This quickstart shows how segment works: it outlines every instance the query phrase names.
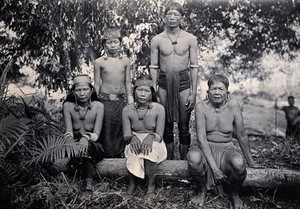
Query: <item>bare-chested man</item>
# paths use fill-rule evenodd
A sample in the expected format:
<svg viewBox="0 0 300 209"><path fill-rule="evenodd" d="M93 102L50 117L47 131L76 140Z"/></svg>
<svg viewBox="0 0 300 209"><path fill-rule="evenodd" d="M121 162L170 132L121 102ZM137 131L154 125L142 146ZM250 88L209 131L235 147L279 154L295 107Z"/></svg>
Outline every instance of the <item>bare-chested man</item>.
<svg viewBox="0 0 300 209"><path fill-rule="evenodd" d="M94 69L94 81L96 92L105 108L103 126L101 136L102 143L107 157L122 157L125 146L122 130L122 110L126 105L126 96L127 98L127 103L132 103L133 101L130 74L131 65L128 57L121 55L119 51L121 46L121 41L122 41L120 33L116 28L109 28L104 31L103 40L103 44L105 52L105 55L95 60Z"/></svg>
<svg viewBox="0 0 300 209"><path fill-rule="evenodd" d="M300 113L299 109L295 106L294 105L295 101L294 96L290 95L289 97L288 95L288 100L289 106L278 107L276 102L275 104L275 108L278 109L282 110L285 112L286 120L287 120L286 135L287 138L294 137L295 137L297 126L300 122L300 116L299 118Z"/></svg>
<svg viewBox="0 0 300 209"><path fill-rule="evenodd" d="M198 42L195 36L182 30L180 26L184 13L183 7L179 3L173 2L166 6L165 17L166 26L164 31L153 38L151 42L151 59L150 72L154 85L155 91L157 91L161 104L166 108L166 122L164 134L164 140L166 144L168 152L168 159L174 159L174 149L173 126L174 122L178 122L179 136L180 146L179 144L180 158L185 159L191 140L189 129L190 114L194 107L196 100L198 76L197 53Z"/></svg>
<svg viewBox="0 0 300 209"><path fill-rule="evenodd" d="M87 157L81 159L82 163L78 165L83 177L86 181L86 190L92 190L92 179L96 172L94 164L102 160L103 156L103 149L98 139L101 131L103 119L104 111L104 107L102 103L98 100L95 90L91 83L91 79L86 75L77 75L73 80L73 85L70 92L67 97L63 105L63 112L64 120L66 131L65 137L67 138L74 139L84 146L87 151Z"/></svg>
<svg viewBox="0 0 300 209"><path fill-rule="evenodd" d="M138 177L143 179L146 177L148 186L146 200L151 200L155 191L155 182L158 164L167 158L167 152L164 141L162 139L165 121L165 112L164 108L161 104L154 102L156 99L152 81L149 76L142 75L135 81L134 92L135 102L126 106L123 110L123 127L124 137L127 144L125 149L126 165L129 172L129 186L127 190L128 195L132 195L135 189Z"/></svg>
<svg viewBox="0 0 300 209"><path fill-rule="evenodd" d="M239 209L244 208L243 201L239 198L238 191L246 177L246 166L243 157L234 146L232 140L234 130L237 139L248 164L251 167L258 167L251 155L248 138L244 130L242 113L238 103L232 99L228 99L228 90L229 82L226 76L220 75L213 75L208 81L208 89L207 93L208 99L197 104L195 109L196 115L196 126L198 147L191 147L187 155L189 171L195 182L198 190L198 195L191 199L193 203L203 207L206 198L207 190L213 185L218 185L222 183L228 191L231 202L234 209Z"/></svg>

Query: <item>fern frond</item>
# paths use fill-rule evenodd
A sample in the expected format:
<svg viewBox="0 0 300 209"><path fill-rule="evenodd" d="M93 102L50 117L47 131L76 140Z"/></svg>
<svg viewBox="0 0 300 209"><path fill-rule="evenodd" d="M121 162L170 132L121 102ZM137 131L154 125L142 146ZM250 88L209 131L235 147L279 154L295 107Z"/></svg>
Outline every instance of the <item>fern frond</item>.
<svg viewBox="0 0 300 209"><path fill-rule="evenodd" d="M19 167L19 165L11 163L7 160L0 159L0 175L1 183L4 184L9 184L11 182L15 182L19 177L20 172Z"/></svg>
<svg viewBox="0 0 300 209"><path fill-rule="evenodd" d="M34 157L31 162L39 162L43 163L48 162L54 162L58 160L63 158L76 156L80 151L80 147L77 145L79 144L74 141L69 139L65 139L61 134L60 136L54 135L49 135L45 138L42 138L42 140L38 142L39 146L35 148L34 147L33 154L34 152Z"/></svg>
<svg viewBox="0 0 300 209"><path fill-rule="evenodd" d="M29 120L25 118L22 118L18 119L15 117L11 115L7 117L0 120L0 136L3 140L4 138L8 144L11 144L20 139L20 136L24 135L25 132L29 129L27 125L29 122Z"/></svg>

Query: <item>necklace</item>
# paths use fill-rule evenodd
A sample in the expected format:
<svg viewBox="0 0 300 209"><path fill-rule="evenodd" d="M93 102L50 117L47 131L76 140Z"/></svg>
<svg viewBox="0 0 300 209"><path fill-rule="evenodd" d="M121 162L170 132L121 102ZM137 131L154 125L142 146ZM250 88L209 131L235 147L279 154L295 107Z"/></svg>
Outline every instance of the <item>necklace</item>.
<svg viewBox="0 0 300 209"><path fill-rule="evenodd" d="M80 106L74 107L75 112L78 112L79 116L79 118L81 121L85 120L87 113L91 108L91 105L86 106L88 107L84 107L85 111L83 115L81 114L80 107L78 107Z"/></svg>
<svg viewBox="0 0 300 209"><path fill-rule="evenodd" d="M139 120L143 120L147 113L149 109L148 107L145 112L142 116L139 114L137 107L136 110L138 117Z"/></svg>
<svg viewBox="0 0 300 209"><path fill-rule="evenodd" d="M181 31L179 31L179 33L177 35L175 40L172 40L169 35L168 32L166 32L168 37L172 44L172 45L176 45L178 42L177 41L179 37Z"/></svg>

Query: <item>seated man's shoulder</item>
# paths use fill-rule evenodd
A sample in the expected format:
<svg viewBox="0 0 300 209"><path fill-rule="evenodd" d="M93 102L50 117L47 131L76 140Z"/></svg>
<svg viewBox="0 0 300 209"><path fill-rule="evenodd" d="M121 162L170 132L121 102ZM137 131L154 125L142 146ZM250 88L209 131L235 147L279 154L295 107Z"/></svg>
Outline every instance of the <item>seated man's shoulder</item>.
<svg viewBox="0 0 300 209"><path fill-rule="evenodd" d="M233 98L231 98L227 100L228 104L229 107L232 108L240 108L240 105L237 99Z"/></svg>
<svg viewBox="0 0 300 209"><path fill-rule="evenodd" d="M200 101L196 104L195 109L198 111L202 110L206 110L207 106L208 100L202 100L204 101Z"/></svg>

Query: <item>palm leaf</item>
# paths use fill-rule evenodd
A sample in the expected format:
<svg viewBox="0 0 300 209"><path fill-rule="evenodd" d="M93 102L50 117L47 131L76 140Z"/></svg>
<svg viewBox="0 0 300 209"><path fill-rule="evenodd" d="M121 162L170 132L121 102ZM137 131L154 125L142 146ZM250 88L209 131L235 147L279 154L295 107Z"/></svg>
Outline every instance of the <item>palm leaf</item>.
<svg viewBox="0 0 300 209"><path fill-rule="evenodd" d="M24 134L29 129L27 125L29 122L29 120L25 118L21 118L17 119L17 118L11 115L7 117L0 120L0 138L4 139L9 145L14 143L19 140Z"/></svg>
<svg viewBox="0 0 300 209"><path fill-rule="evenodd" d="M56 136L58 135L49 135L45 138L42 138L42 140L38 142L38 146L34 148L33 153L34 153L34 157L31 162L39 162L43 163L48 162L54 162L58 160L63 158L76 156L80 151L80 146L78 146L78 143L74 141L69 139L65 139L62 135Z"/></svg>
<svg viewBox="0 0 300 209"><path fill-rule="evenodd" d="M19 177L20 172L19 167L20 166L13 163L11 163L7 160L0 159L0 175L1 183L5 185L9 184L11 182L15 182Z"/></svg>

